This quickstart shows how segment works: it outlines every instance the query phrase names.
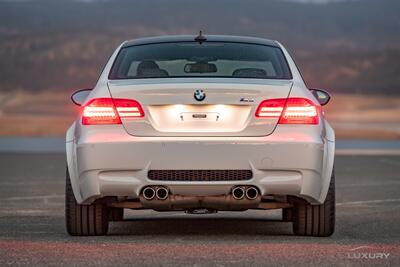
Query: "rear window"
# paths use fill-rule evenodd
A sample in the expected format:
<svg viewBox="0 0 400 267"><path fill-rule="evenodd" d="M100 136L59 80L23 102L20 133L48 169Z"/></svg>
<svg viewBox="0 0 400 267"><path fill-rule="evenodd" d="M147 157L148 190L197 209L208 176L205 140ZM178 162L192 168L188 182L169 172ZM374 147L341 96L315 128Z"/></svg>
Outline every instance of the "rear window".
<svg viewBox="0 0 400 267"><path fill-rule="evenodd" d="M174 43L163 43L140 45L122 48L115 60L109 76L110 79L136 79L149 78L212 77L235 78L281 79L292 79L291 74L285 58L280 48L265 45L241 43L223 42L205 42L201 44L197 42L178 42Z"/></svg>

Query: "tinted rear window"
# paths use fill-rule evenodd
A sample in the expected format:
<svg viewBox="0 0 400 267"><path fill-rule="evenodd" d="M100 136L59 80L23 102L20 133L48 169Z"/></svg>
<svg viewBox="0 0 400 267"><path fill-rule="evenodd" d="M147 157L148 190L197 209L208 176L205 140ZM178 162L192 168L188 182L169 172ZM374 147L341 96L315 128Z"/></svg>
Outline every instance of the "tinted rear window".
<svg viewBox="0 0 400 267"><path fill-rule="evenodd" d="M242 43L222 42L207 42L200 44L196 42L178 42L174 43L163 43L140 45L122 48L117 57L114 63L109 76L110 79L170 78L189 77L259 78L260 79L291 79L291 74L285 58L280 48L264 45Z"/></svg>

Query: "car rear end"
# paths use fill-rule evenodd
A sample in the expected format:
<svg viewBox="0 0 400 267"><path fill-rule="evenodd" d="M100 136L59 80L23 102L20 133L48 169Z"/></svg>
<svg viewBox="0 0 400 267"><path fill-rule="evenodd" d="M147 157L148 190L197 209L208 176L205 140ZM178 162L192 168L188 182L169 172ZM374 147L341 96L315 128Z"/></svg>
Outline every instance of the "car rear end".
<svg viewBox="0 0 400 267"><path fill-rule="evenodd" d="M206 211L286 208L290 209L294 205L293 198L317 205L323 203L328 191L333 164L334 136L332 130L325 120L319 104L305 86L297 69L287 52L276 42L262 42L258 39L241 39L237 40L215 37L203 42L197 42L186 37L181 40L157 40L124 44L113 54L96 87L90 94L83 105L81 115L67 132L67 150L68 168L71 184L77 204L88 205L102 201L110 208L146 208L158 210L184 210L193 212L202 209Z"/></svg>

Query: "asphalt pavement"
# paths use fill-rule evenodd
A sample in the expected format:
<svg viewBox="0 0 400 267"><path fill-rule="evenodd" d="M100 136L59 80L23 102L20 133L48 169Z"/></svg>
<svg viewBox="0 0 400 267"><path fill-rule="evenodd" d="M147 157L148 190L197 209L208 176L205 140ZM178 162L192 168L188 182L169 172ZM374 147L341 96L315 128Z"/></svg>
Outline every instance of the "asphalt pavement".
<svg viewBox="0 0 400 267"><path fill-rule="evenodd" d="M281 211L222 212L208 215L191 215L175 212L159 213L151 211L130 211L125 214L126 221L111 223L109 235L102 237L71 237L66 233L64 223L64 203L65 157L62 153L10 153L2 152L0 156L0 266L64 266L77 265L140 266L153 265L238 266L248 265L299 266L363 266L367 265L384 266L400 266L400 156L337 156L336 161L337 203L337 225L335 235L327 238L303 237L294 236L291 231L291 223L281 222Z"/></svg>

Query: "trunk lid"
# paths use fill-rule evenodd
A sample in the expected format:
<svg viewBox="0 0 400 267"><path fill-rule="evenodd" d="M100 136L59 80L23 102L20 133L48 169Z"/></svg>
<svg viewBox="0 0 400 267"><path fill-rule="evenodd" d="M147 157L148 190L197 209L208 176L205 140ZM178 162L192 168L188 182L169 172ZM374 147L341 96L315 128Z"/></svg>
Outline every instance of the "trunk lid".
<svg viewBox="0 0 400 267"><path fill-rule="evenodd" d="M122 119L123 126L129 134L136 136L263 136L271 134L275 128L278 119L262 119L254 117L257 107L262 100L276 98L287 98L292 85L292 81L276 80L237 79L231 78L227 79L213 78L209 79L201 78L181 78L177 79L158 79L112 80L108 84L112 98L134 99L141 104L145 113L145 118ZM195 99L194 94L196 90L202 90L205 94L205 99L201 101Z"/></svg>

